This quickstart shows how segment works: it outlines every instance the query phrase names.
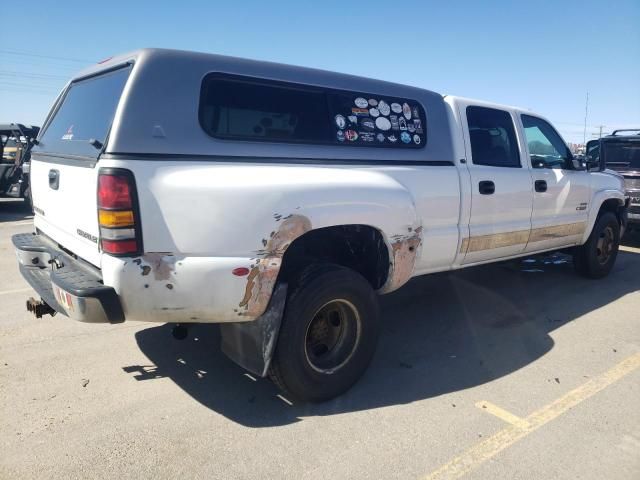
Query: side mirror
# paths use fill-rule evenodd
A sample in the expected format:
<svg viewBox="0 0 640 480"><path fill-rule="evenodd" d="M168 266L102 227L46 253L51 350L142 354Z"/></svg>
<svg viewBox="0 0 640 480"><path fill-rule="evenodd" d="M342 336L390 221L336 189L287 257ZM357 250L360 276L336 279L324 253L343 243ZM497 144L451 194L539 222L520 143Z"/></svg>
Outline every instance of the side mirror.
<svg viewBox="0 0 640 480"><path fill-rule="evenodd" d="M572 157L571 160L573 170L585 170L586 168L585 163L581 161L581 160L574 157Z"/></svg>
<svg viewBox="0 0 640 480"><path fill-rule="evenodd" d="M588 171L595 170L600 170L600 160L599 158L594 156L588 155L586 158L586 168Z"/></svg>

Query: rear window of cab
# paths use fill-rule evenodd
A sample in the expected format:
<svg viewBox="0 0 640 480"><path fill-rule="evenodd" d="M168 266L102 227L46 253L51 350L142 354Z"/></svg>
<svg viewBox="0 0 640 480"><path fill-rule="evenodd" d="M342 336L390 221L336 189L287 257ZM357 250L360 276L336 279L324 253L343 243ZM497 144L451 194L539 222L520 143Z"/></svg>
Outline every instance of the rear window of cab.
<svg viewBox="0 0 640 480"><path fill-rule="evenodd" d="M405 98L331 89L327 89L299 84L215 73L211 73L204 78L200 94L199 117L200 123L205 132L214 138L262 142L300 143L385 148L423 148L426 143L426 118L424 110L417 101Z"/></svg>

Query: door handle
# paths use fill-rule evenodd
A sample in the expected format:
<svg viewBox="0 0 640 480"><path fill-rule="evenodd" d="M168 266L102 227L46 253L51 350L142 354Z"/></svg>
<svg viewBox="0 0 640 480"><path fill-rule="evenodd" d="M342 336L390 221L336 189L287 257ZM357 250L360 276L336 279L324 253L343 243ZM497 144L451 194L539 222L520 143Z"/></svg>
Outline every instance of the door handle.
<svg viewBox="0 0 640 480"><path fill-rule="evenodd" d="M493 181L480 181L479 184L479 193L483 195L490 195L494 193L495 191L495 185Z"/></svg>
<svg viewBox="0 0 640 480"><path fill-rule="evenodd" d="M546 192L547 190L547 182L544 180L536 180L535 183L535 191L538 192Z"/></svg>
<svg viewBox="0 0 640 480"><path fill-rule="evenodd" d="M49 186L51 189L58 190L59 186L59 171L54 169L51 169L48 174Z"/></svg>

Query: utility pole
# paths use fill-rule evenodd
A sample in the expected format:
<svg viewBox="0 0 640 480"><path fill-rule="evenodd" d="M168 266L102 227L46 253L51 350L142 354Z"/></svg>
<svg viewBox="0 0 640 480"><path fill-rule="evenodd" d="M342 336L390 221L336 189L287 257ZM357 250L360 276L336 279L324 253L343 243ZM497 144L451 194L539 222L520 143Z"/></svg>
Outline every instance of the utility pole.
<svg viewBox="0 0 640 480"><path fill-rule="evenodd" d="M598 127L599 131L597 134L595 133L592 134L592 137L598 137L598 139L602 138L603 134L603 129L607 126L605 125L599 125Z"/></svg>
<svg viewBox="0 0 640 480"><path fill-rule="evenodd" d="M589 94L588 90L586 94L585 111L584 127L583 138L583 145L586 145L586 134L587 126L588 106L589 98Z"/></svg>

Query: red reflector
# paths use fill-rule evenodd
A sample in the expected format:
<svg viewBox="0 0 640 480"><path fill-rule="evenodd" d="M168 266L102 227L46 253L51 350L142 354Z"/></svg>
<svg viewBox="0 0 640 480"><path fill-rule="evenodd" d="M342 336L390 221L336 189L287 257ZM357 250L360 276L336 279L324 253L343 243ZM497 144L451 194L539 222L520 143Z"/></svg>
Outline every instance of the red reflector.
<svg viewBox="0 0 640 480"><path fill-rule="evenodd" d="M118 254L137 253L137 244L136 240L123 240L117 241L101 239L102 249L105 253Z"/></svg>
<svg viewBox="0 0 640 480"><path fill-rule="evenodd" d="M101 174L98 179L98 204L99 208L114 209L132 209L132 204L130 186L127 178L123 176L111 175L105 175Z"/></svg>
<svg viewBox="0 0 640 480"><path fill-rule="evenodd" d="M232 270L232 273L237 276L243 276L248 275L250 271L248 268L244 267L239 267Z"/></svg>

